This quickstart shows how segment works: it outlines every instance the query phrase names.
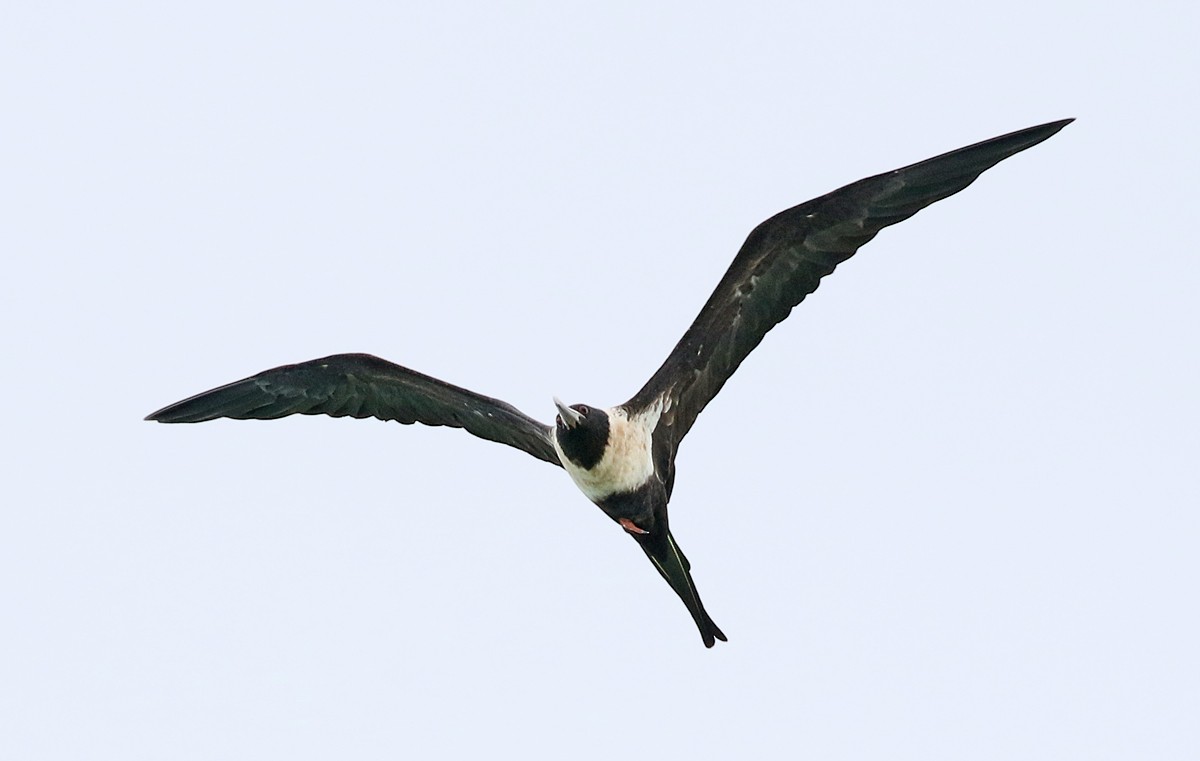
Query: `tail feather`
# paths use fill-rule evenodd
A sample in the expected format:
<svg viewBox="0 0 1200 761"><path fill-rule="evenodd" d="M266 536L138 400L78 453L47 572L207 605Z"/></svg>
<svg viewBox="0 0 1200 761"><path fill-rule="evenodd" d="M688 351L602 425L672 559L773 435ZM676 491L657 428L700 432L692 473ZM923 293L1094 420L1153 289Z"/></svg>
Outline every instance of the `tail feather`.
<svg viewBox="0 0 1200 761"><path fill-rule="evenodd" d="M696 623L706 647L713 647L716 640L727 641L726 637L709 616L704 608L690 573L690 564L678 546L669 530L664 536L660 534L634 535L638 542L655 567L684 603Z"/></svg>

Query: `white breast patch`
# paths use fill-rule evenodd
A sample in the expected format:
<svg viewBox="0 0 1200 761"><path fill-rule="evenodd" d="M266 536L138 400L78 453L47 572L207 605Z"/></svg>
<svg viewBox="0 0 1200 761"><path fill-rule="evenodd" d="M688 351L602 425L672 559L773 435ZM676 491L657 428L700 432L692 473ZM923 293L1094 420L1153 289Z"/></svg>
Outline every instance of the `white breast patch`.
<svg viewBox="0 0 1200 761"><path fill-rule="evenodd" d="M562 451L555 435L553 443L563 467L583 493L595 503L612 494L631 491L642 485L653 476L652 434L659 417L657 408L631 419L623 408L611 408L605 411L609 418L609 437L601 460L591 470L585 470L569 460Z"/></svg>

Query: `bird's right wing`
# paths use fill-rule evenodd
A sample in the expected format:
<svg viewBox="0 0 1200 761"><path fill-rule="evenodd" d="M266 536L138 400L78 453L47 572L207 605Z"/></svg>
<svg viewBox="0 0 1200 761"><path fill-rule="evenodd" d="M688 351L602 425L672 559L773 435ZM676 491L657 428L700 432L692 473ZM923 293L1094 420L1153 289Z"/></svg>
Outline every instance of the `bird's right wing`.
<svg viewBox="0 0 1200 761"><path fill-rule="evenodd" d="M885 227L904 220L929 205L964 189L983 172L1012 155L1048 139L1073 120L1067 119L1000 136L886 173L864 179L777 214L754 228L705 306L666 360L640 391L624 406L632 413L660 406L661 418L655 433L655 448L672 460L675 449L701 412L770 329L783 320L828 275Z"/></svg>
<svg viewBox="0 0 1200 761"><path fill-rule="evenodd" d="M272 419L294 414L323 414L335 417L347 416L462 428L478 437L512 446L549 463L561 465L550 439L551 429L508 404L444 382L368 354L340 354L297 364L278 367L197 395L158 410L145 419L166 423L195 423L219 418L250 419Z"/></svg>

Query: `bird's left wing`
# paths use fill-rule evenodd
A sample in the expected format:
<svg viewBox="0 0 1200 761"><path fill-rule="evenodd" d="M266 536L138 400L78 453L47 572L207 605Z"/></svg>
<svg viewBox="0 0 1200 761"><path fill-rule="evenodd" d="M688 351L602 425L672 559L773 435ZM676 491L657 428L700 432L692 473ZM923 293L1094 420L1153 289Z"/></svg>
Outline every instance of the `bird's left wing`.
<svg viewBox="0 0 1200 761"><path fill-rule="evenodd" d="M551 429L508 404L444 382L368 354L342 354L267 370L248 378L213 389L158 410L145 419L166 423L195 423L223 417L238 419L272 419L294 414L323 414L335 417L346 416L461 428L483 439L506 444L552 464L561 464L550 440Z"/></svg>
<svg viewBox="0 0 1200 761"><path fill-rule="evenodd" d="M754 229L696 319L656 373L624 407L632 413L660 406L661 414L655 434L656 456L673 460L674 451L699 414L770 329L783 320L828 275L885 227L904 220L929 205L964 189L983 172L1008 157L1049 138L1073 120L1067 119L1021 130L960 149L897 170L864 179L775 215Z"/></svg>

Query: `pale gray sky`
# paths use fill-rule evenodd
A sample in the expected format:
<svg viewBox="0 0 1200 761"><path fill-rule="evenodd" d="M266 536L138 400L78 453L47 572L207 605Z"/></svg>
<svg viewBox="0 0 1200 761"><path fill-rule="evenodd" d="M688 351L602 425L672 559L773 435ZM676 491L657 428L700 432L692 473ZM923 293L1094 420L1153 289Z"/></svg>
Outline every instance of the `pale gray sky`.
<svg viewBox="0 0 1200 761"><path fill-rule="evenodd" d="M524 758L1169 759L1200 756L1198 385L1197 149L1195 5L1159 3L1120 13L1088 3L920 4L564 4L44 3L12 4L0 24L0 241L8 266L0 287L7 409L0 542L0 758L15 759L445 758L520 753ZM731 640L705 651L685 610L636 547L554 467L456 431L321 418L161 427L140 419L163 404L268 367L343 351L368 351L552 418L551 395L605 406L627 399L667 355L753 226L775 212L854 180L1015 129L1073 115L1078 122L872 242L771 333L697 423L681 452L671 520L710 612Z"/></svg>

